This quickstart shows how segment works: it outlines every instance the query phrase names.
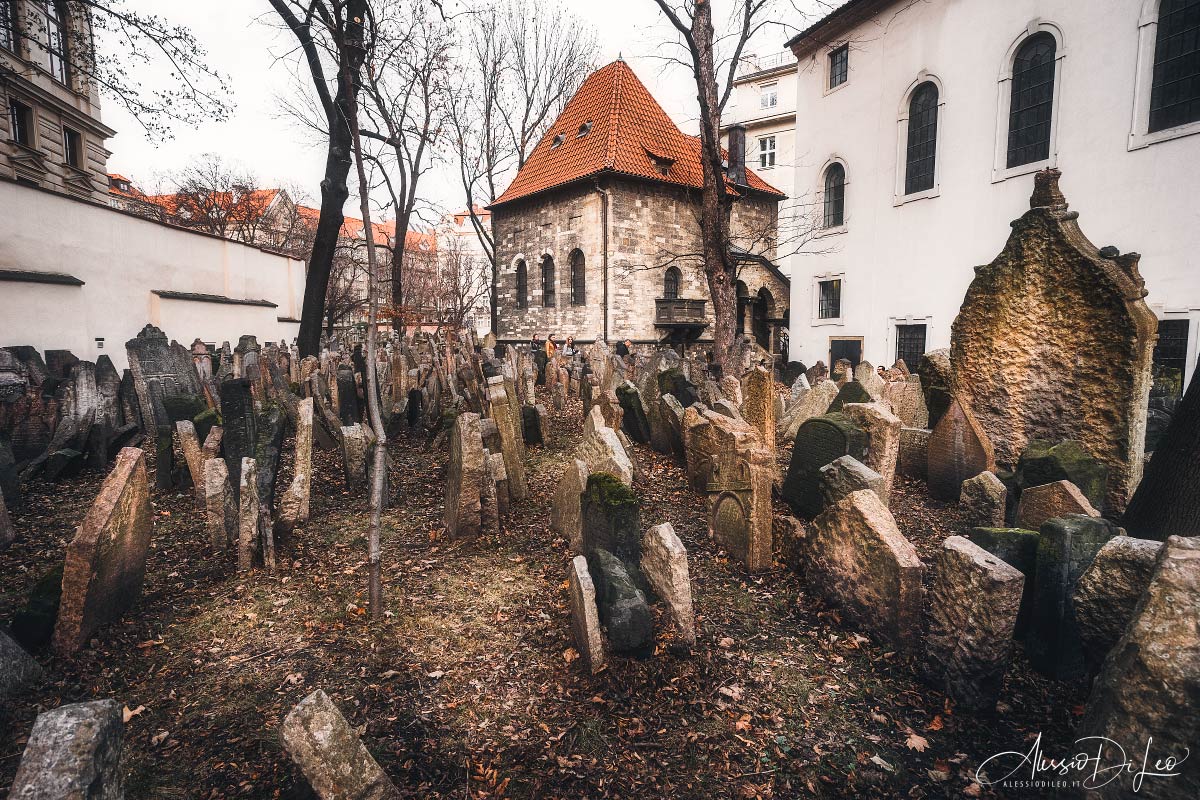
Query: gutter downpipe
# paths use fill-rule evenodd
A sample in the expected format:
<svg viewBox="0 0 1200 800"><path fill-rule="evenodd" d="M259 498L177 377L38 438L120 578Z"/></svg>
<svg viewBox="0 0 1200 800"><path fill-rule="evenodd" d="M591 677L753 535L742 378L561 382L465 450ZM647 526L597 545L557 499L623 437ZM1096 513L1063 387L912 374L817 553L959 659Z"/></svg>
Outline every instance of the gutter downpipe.
<svg viewBox="0 0 1200 800"><path fill-rule="evenodd" d="M607 189L602 187L600 180L595 179L595 191L600 196L601 204L601 246L602 268L603 306L602 318L603 322L602 329L603 340L607 343L608 339L609 321L609 264L608 231L609 194Z"/></svg>

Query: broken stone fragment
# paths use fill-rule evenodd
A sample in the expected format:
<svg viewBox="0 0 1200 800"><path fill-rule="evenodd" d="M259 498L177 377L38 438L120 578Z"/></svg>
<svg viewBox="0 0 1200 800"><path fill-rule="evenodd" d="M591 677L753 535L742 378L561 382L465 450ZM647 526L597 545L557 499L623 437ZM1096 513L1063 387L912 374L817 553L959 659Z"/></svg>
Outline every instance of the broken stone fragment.
<svg viewBox="0 0 1200 800"><path fill-rule="evenodd" d="M323 690L318 689L298 703L284 719L281 734L284 748L302 772L309 785L321 800L391 800L400 796L395 786L368 751L357 734Z"/></svg>
<svg viewBox="0 0 1200 800"><path fill-rule="evenodd" d="M122 776L119 766L123 735L120 705L113 699L66 705L38 714L9 793L10 798L24 800L120 800L123 796Z"/></svg>
<svg viewBox="0 0 1200 800"><path fill-rule="evenodd" d="M606 549L594 549L588 555L588 567L595 586L599 618L605 629L614 652L645 656L653 650L654 641L652 616L643 593L636 584L622 561Z"/></svg>

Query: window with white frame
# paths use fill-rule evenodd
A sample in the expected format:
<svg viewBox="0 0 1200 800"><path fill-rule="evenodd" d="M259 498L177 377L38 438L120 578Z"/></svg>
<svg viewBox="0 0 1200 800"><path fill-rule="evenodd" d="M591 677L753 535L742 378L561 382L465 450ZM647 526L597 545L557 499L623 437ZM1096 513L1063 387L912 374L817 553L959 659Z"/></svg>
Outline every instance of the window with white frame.
<svg viewBox="0 0 1200 800"><path fill-rule="evenodd" d="M768 84L763 84L759 86L760 109L774 109L778 104L778 84L773 82Z"/></svg>
<svg viewBox="0 0 1200 800"><path fill-rule="evenodd" d="M759 147L759 167L762 169L768 169L773 168L776 164L776 136L769 136L759 137L758 141Z"/></svg>
<svg viewBox="0 0 1200 800"><path fill-rule="evenodd" d="M1148 128L1150 133L1200 120L1200 0L1161 0L1155 42Z"/></svg>
<svg viewBox="0 0 1200 800"><path fill-rule="evenodd" d="M840 319L842 315L841 307L842 299L842 285L841 278L818 281L818 318L823 320Z"/></svg>
<svg viewBox="0 0 1200 800"><path fill-rule="evenodd" d="M832 89L848 81L848 57L849 47L848 42L830 51L828 56L829 72L828 88Z"/></svg>
<svg viewBox="0 0 1200 800"><path fill-rule="evenodd" d="M845 224L845 194L846 176L845 167L839 162L833 162L826 170L824 177L824 184L822 224L822 228L836 228Z"/></svg>
<svg viewBox="0 0 1200 800"><path fill-rule="evenodd" d="M1048 32L1041 32L1031 36L1018 50L1013 61L1009 115L1008 143L1006 164L1010 168L1043 161L1050 157L1051 135L1055 80L1056 42Z"/></svg>

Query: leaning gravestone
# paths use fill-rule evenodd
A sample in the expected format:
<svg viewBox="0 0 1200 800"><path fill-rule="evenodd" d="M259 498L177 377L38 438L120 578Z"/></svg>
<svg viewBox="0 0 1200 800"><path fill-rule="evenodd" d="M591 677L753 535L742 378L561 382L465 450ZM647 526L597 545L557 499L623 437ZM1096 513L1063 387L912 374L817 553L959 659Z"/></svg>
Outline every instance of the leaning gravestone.
<svg viewBox="0 0 1200 800"><path fill-rule="evenodd" d="M457 415L450 433L450 450L445 499L445 524L450 538L473 537L479 535L481 523L481 491L485 475L484 451L478 414L465 412Z"/></svg>
<svg viewBox="0 0 1200 800"><path fill-rule="evenodd" d="M961 492L962 483L985 471L995 471L995 462L990 441L968 410L954 400L929 437L927 448L927 478L930 494L936 499L948 502L957 500Z"/></svg>
<svg viewBox="0 0 1200 800"><path fill-rule="evenodd" d="M120 704L110 699L65 705L38 714L9 793L9 798L27 800L118 800L123 797L122 774L119 763L122 748L123 730Z"/></svg>
<svg viewBox="0 0 1200 800"><path fill-rule="evenodd" d="M77 651L99 627L118 618L134 603L141 591L152 527L147 476L143 451L127 447L119 455L113 469L105 480L96 499L67 548L62 583L62 597L52 641L53 649L61 655L68 655Z"/></svg>
<svg viewBox="0 0 1200 800"><path fill-rule="evenodd" d="M687 552L669 522L649 528L643 540L641 562L642 574L656 594L666 603L683 642L692 647L696 642L695 624Z"/></svg>
<svg viewBox="0 0 1200 800"><path fill-rule="evenodd" d="M633 491L618 478L608 473L594 473L589 475L581 503L583 552L589 559L597 549L606 550L627 563L636 565L641 557L640 544L641 531L639 502Z"/></svg>
<svg viewBox="0 0 1200 800"><path fill-rule="evenodd" d="M1089 673L1094 675L1108 653L1121 637L1134 615L1137 605L1149 584L1163 543L1158 541L1138 539L1125 536L1115 536L1104 545L1076 583L1072 600Z"/></svg>
<svg viewBox="0 0 1200 800"><path fill-rule="evenodd" d="M186 350L179 351L172 347L164 333L152 325L147 324L135 338L125 343L134 386L138 400L144 430L149 433L159 427L170 427L172 421L164 418L152 399L151 388L157 385L163 399L183 396L190 397L199 397L202 393L198 378L190 357Z"/></svg>
<svg viewBox="0 0 1200 800"><path fill-rule="evenodd" d="M782 495L784 500L799 514L812 518L823 509L820 468L847 454L862 462L866 461L868 446L867 434L842 413L831 413L807 420L798 430L789 467L784 481Z"/></svg>
<svg viewBox="0 0 1200 800"><path fill-rule="evenodd" d="M871 403L875 399L859 381L852 380L844 383L829 407L829 413L841 411L843 406L848 403Z"/></svg>
<svg viewBox="0 0 1200 800"><path fill-rule="evenodd" d="M12 524L4 499L3 493L0 493L0 553L4 553L15 539L15 530Z"/></svg>
<svg viewBox="0 0 1200 800"><path fill-rule="evenodd" d="M589 554L587 564L595 587L598 616L608 635L608 639L614 651L620 653L629 653L640 656L647 655L652 651L654 642L653 619L644 594L630 574L625 562L605 549L597 548Z"/></svg>
<svg viewBox="0 0 1200 800"><path fill-rule="evenodd" d="M997 476L992 471L985 471L974 477L966 480L962 484L959 499L959 507L963 514L965 523L970 527L999 528L1004 526L1007 495L1007 489Z"/></svg>
<svg viewBox="0 0 1200 800"><path fill-rule="evenodd" d="M948 409L952 400L950 389L951 381L950 349L939 349L923 354L918 363L916 372L920 380L925 402L929 417L928 426L935 427Z"/></svg>
<svg viewBox="0 0 1200 800"><path fill-rule="evenodd" d="M1025 580L1021 572L963 537L951 536L945 540L933 564L933 575L929 593L925 667L927 676L965 711L994 711L1011 657L1013 635Z"/></svg>
<svg viewBox="0 0 1200 800"><path fill-rule="evenodd" d="M8 697L40 677L42 673L41 665L2 630L0 630L0 699Z"/></svg>
<svg viewBox="0 0 1200 800"><path fill-rule="evenodd" d="M582 495L586 491L589 474L588 465L576 457L566 466L552 500L551 517L551 529L566 538L573 553L579 554L583 552L582 525Z"/></svg>
<svg viewBox="0 0 1200 800"><path fill-rule="evenodd" d="M991 263L978 268L952 328L951 364L954 396L972 412L996 449L996 462L1011 470L1030 439L1075 440L1109 467L1107 508L1122 511L1141 476L1153 347L1158 321L1143 299L1147 293L1135 253L1111 256L1098 250L1084 235L1058 187L1060 172L1049 168L1037 173L1029 211L1012 223L1013 230L1002 253Z"/></svg>
<svg viewBox="0 0 1200 800"><path fill-rule="evenodd" d="M595 587L589 572L587 559L581 555L576 555L572 560L568 578L568 587L573 633L577 649L580 654L587 669L594 674L601 671L606 666L606 656L597 608Z"/></svg>
<svg viewBox="0 0 1200 800"><path fill-rule="evenodd" d="M1020 491L1037 486L1063 480L1072 482L1095 508L1104 509L1108 469L1104 463L1092 457L1079 442L1068 440L1056 444L1042 440L1031 440L1021 453L1015 472L1014 481Z"/></svg>
<svg viewBox="0 0 1200 800"><path fill-rule="evenodd" d="M254 404L249 381L243 378L226 380L221 383L219 388L223 423L223 454L235 500L240 500L240 479L242 458L254 456L257 431Z"/></svg>
<svg viewBox="0 0 1200 800"><path fill-rule="evenodd" d="M1048 520L1072 514L1082 514L1094 517L1100 516L1078 489L1069 481L1064 480L1030 488L1022 492L1016 512L1016 524L1024 529L1037 530Z"/></svg>
<svg viewBox="0 0 1200 800"><path fill-rule="evenodd" d="M1025 578L1020 609L1016 620L1014 636L1023 639L1033 613L1033 607L1039 535L1037 531L1008 528L977 527L970 530L966 538L1022 573Z"/></svg>
<svg viewBox="0 0 1200 800"><path fill-rule="evenodd" d="M899 441L902 425L901 420L884 405L879 403L868 403L860 404L846 403L841 412L868 435L868 449L865 464L880 474L884 480L884 493L880 496L886 506L893 485L899 454Z"/></svg>

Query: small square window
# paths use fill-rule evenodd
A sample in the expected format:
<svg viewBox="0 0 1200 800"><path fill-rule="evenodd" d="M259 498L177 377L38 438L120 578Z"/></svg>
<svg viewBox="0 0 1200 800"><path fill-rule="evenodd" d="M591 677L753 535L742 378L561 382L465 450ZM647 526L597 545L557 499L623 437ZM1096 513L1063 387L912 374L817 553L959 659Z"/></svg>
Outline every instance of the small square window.
<svg viewBox="0 0 1200 800"><path fill-rule="evenodd" d="M770 84L765 84L759 87L760 95L760 109L770 109L775 108L778 104L778 83L772 83Z"/></svg>
<svg viewBox="0 0 1200 800"><path fill-rule="evenodd" d="M903 360L910 369L915 369L921 357L925 353L927 328L925 324L896 324L896 360Z"/></svg>
<svg viewBox="0 0 1200 800"><path fill-rule="evenodd" d="M758 138L759 148L759 167L762 169L769 169L774 167L776 163L776 136L766 136Z"/></svg>
<svg viewBox="0 0 1200 800"><path fill-rule="evenodd" d="M10 133L11 139L18 144L33 148L33 134L34 126L32 108L17 100L10 98L9 103Z"/></svg>
<svg viewBox="0 0 1200 800"><path fill-rule="evenodd" d="M819 281L818 319L839 319L841 315L841 279Z"/></svg>
<svg viewBox="0 0 1200 800"><path fill-rule="evenodd" d="M849 48L848 44L844 44L829 53L829 88L831 89L840 85L846 82L848 78L848 52Z"/></svg>
<svg viewBox="0 0 1200 800"><path fill-rule="evenodd" d="M82 139L80 133L64 125L63 130L64 159L66 164L77 169L83 169Z"/></svg>

